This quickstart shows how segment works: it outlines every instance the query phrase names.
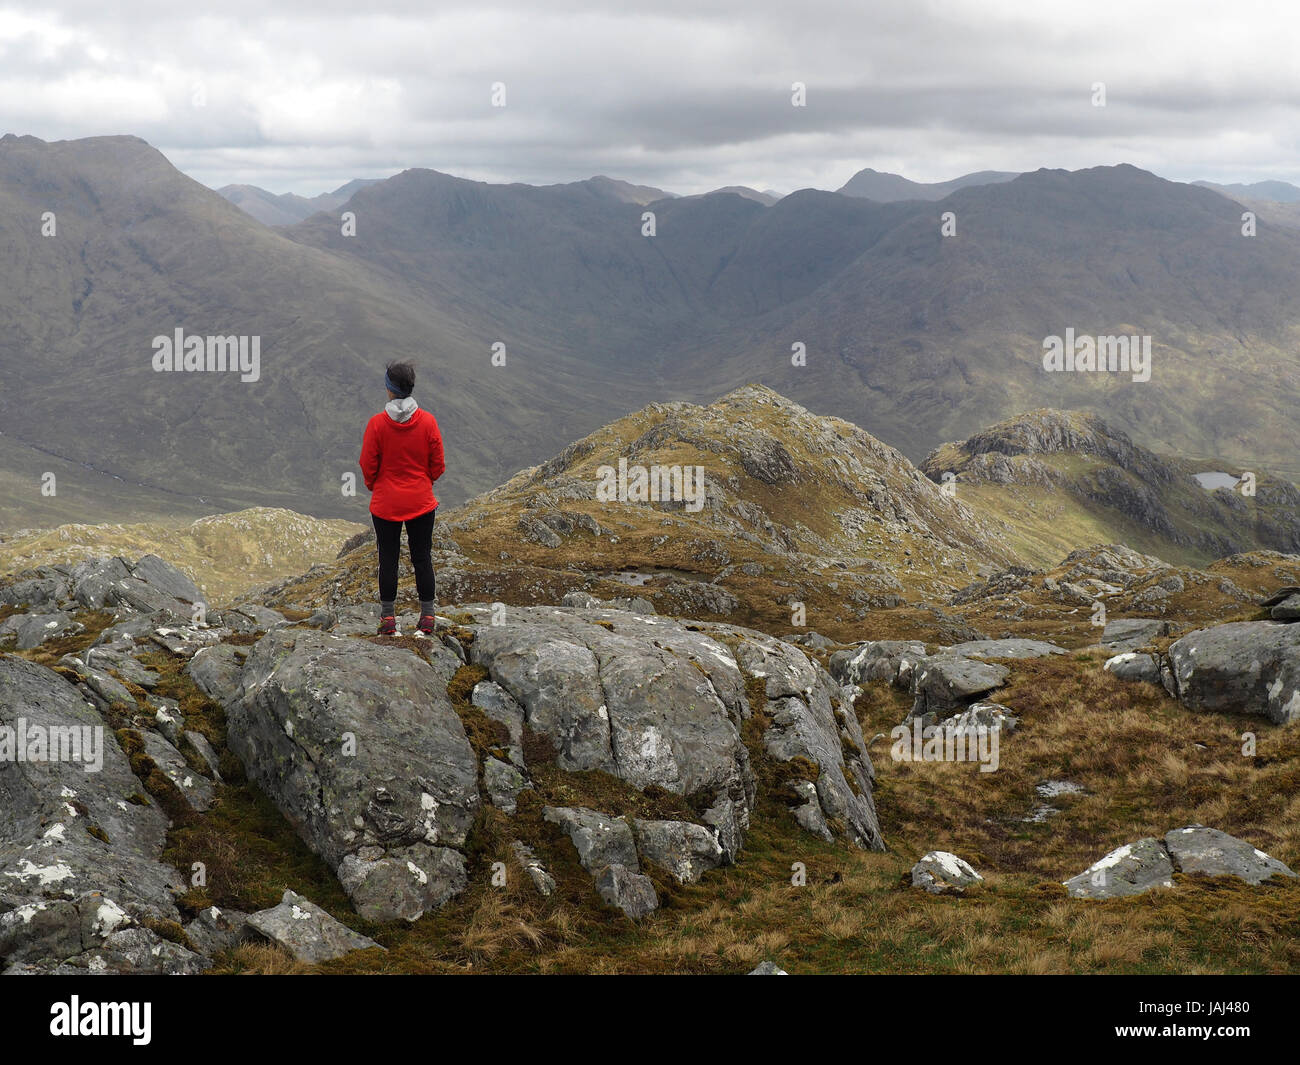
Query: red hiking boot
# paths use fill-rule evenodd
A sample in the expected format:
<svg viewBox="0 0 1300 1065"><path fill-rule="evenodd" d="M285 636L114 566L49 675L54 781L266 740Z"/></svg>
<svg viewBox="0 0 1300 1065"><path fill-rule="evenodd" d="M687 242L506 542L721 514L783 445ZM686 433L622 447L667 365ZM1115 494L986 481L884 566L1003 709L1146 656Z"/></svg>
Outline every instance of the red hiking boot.
<svg viewBox="0 0 1300 1065"><path fill-rule="evenodd" d="M436 632L437 625L436 616L425 614L420 617L417 627L417 631L422 635L427 636L433 636Z"/></svg>
<svg viewBox="0 0 1300 1065"><path fill-rule="evenodd" d="M398 634L396 619L394 616L381 617L381 619L377 634L381 636L394 636Z"/></svg>

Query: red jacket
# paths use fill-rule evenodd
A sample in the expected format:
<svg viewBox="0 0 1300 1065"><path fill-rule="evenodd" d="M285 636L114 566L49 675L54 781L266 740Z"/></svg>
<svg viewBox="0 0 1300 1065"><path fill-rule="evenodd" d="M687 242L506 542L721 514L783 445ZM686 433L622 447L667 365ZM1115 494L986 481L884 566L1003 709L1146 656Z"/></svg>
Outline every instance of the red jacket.
<svg viewBox="0 0 1300 1065"><path fill-rule="evenodd" d="M374 415L366 426L360 460L365 486L373 493L369 510L378 517L392 521L405 521L422 515L439 506L431 486L445 471L443 443L435 417L425 409L417 409L406 423L395 422L385 411Z"/></svg>

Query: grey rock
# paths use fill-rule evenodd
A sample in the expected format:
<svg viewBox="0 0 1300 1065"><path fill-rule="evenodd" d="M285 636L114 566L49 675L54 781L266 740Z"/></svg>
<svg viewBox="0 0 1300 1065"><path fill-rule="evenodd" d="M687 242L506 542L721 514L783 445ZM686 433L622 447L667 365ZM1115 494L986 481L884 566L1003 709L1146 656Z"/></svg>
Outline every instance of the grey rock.
<svg viewBox="0 0 1300 1065"><path fill-rule="evenodd" d="M911 884L933 894L963 894L970 888L983 881L983 877L966 862L954 854L943 851L931 851L922 857L911 869Z"/></svg>
<svg viewBox="0 0 1300 1065"><path fill-rule="evenodd" d="M630 919L637 921L658 908L658 901L652 881L648 877L620 864L614 864L605 867L596 877L596 889L601 898L608 904L622 910Z"/></svg>
<svg viewBox="0 0 1300 1065"><path fill-rule="evenodd" d="M359 853L347 855L340 864L338 872L340 882L361 917L379 923L403 919L413 923L427 912L437 909L464 890L468 882L465 858L454 849L418 843L407 847L386 851L378 847L363 848Z"/></svg>
<svg viewBox="0 0 1300 1065"><path fill-rule="evenodd" d="M832 654L829 665L830 673L841 684L859 685L872 681L881 681L905 688L911 687L912 672L917 662L926 657L925 645L917 641L872 641Z"/></svg>
<svg viewBox="0 0 1300 1065"><path fill-rule="evenodd" d="M477 760L445 689L460 663L434 640L429 643L432 664L405 650L305 629L283 628L268 633L253 647L244 665L240 697L227 706L228 744L251 778L271 798L308 845L334 867L366 846L392 852L419 843L440 847L461 847L480 807Z"/></svg>
<svg viewBox="0 0 1300 1065"><path fill-rule="evenodd" d="M211 808L215 795L215 789L213 783L188 765L183 755L160 733L145 729L134 733L141 739L146 754L174 786L192 809L201 813Z"/></svg>
<svg viewBox="0 0 1300 1065"><path fill-rule="evenodd" d="M1155 887L1172 887L1174 867L1164 846L1159 839L1148 837L1113 850L1083 872L1063 883L1070 896L1075 898L1104 899L1136 895Z"/></svg>
<svg viewBox="0 0 1300 1065"><path fill-rule="evenodd" d="M483 762L483 784L489 800L492 805L508 814L515 814L517 806L517 797L520 791L531 786L525 776L515 766L488 755Z"/></svg>
<svg viewBox="0 0 1300 1065"><path fill-rule="evenodd" d="M93 610L100 610L117 601L112 593L117 583L130 579L131 573L125 561L119 558L86 560L73 567L69 581L72 597L83 607Z"/></svg>
<svg viewBox="0 0 1300 1065"><path fill-rule="evenodd" d="M1270 606L1270 617L1276 620L1291 621L1300 620L1300 593L1293 593L1280 601Z"/></svg>
<svg viewBox="0 0 1300 1065"><path fill-rule="evenodd" d="M797 821L824 839L832 821L842 825L847 840L862 849L881 850L885 849L872 796L874 772L855 713L849 700L842 699L829 674L796 648L783 641L749 632L737 643L737 660L750 675L763 678L771 724L762 737L765 751L784 762L803 757L818 765L819 773L814 789L819 810L794 810Z"/></svg>
<svg viewBox="0 0 1300 1065"><path fill-rule="evenodd" d="M96 947L69 958L56 965L48 961L36 966L29 965L23 968L25 972L58 975L196 975L211 967L210 960L178 944L165 939L148 928L133 926L111 933Z"/></svg>
<svg viewBox="0 0 1300 1065"><path fill-rule="evenodd" d="M33 613L13 615L0 624L0 645L11 639L17 650L27 650L37 647L50 640L83 631L84 626L74 620L67 613L59 611L51 613Z"/></svg>
<svg viewBox="0 0 1300 1065"><path fill-rule="evenodd" d="M569 836L577 851L580 863L591 874L596 875L606 866L621 865L635 872L640 868L632 831L627 822L584 807L569 808L544 807L543 816L546 821L559 825Z"/></svg>
<svg viewBox="0 0 1300 1065"><path fill-rule="evenodd" d="M1019 719L1009 708L1000 704L980 701L975 703L960 713L946 720L944 724L947 729L955 730L959 733L976 732L980 729L1000 730L1009 735L1017 729Z"/></svg>
<svg viewBox="0 0 1300 1065"><path fill-rule="evenodd" d="M280 904L272 908L256 912L248 918L247 927L263 938L284 948L298 961L315 964L343 956L354 951L378 947L376 942L349 929L319 907L291 890L286 890Z"/></svg>
<svg viewBox="0 0 1300 1065"><path fill-rule="evenodd" d="M643 859L666 870L680 883L696 883L705 872L724 864L723 851L714 832L692 822L634 819L633 824L638 851Z"/></svg>
<svg viewBox="0 0 1300 1065"><path fill-rule="evenodd" d="M1258 884L1276 875L1293 878L1297 876L1289 867L1246 842L1221 831L1199 825L1170 830L1163 840L1176 868L1180 873L1214 876L1235 876L1251 884Z"/></svg>
<svg viewBox="0 0 1300 1065"><path fill-rule="evenodd" d="M228 630L202 628L194 626L161 626L149 634L151 640L171 653L185 659L193 658L202 648L220 643L222 636L228 634Z"/></svg>
<svg viewBox="0 0 1300 1065"><path fill-rule="evenodd" d="M216 781L221 782L222 778L219 769L219 756L205 735L196 731L190 730L184 732L184 736L203 760L209 773Z"/></svg>
<svg viewBox="0 0 1300 1065"><path fill-rule="evenodd" d="M1005 666L947 654L940 654L925 658L916 668L913 687L914 701L910 716L922 716L930 712L943 717L961 709L1004 684L1010 672Z"/></svg>
<svg viewBox="0 0 1300 1065"><path fill-rule="evenodd" d="M763 961L746 975L789 975L786 971L780 968L770 961Z"/></svg>
<svg viewBox="0 0 1300 1065"><path fill-rule="evenodd" d="M70 928L81 927L77 899L104 896L104 905L135 915L177 920L174 897L185 889L177 871L160 861L168 820L156 806L130 801L142 791L112 731L75 688L51 670L15 656L0 654L0 723L10 734L22 722L29 739L37 728L48 738L55 729L76 729L83 759L72 759L76 749L60 745L61 758L18 761L11 757L0 758L0 914L16 914L22 929L10 928L7 947L0 947L0 958L20 953L27 961L57 964L83 950L83 942L72 943ZM23 922L22 914L41 917Z"/></svg>
<svg viewBox="0 0 1300 1065"><path fill-rule="evenodd" d="M1178 698L1191 709L1233 712L1261 716L1278 725L1300 719L1300 626L1274 621L1230 623L1192 632L1171 644L1168 653Z"/></svg>
<svg viewBox="0 0 1300 1065"><path fill-rule="evenodd" d="M518 862L533 883L538 892L545 897L551 896L555 890L556 884L544 865L535 855L531 849L520 840L515 840L511 842L512 850Z"/></svg>
<svg viewBox="0 0 1300 1065"><path fill-rule="evenodd" d="M1117 652L1136 651L1148 645L1155 639L1169 634L1171 627L1169 622L1159 619L1137 618L1118 618L1108 620L1104 628L1100 642Z"/></svg>
<svg viewBox="0 0 1300 1065"><path fill-rule="evenodd" d="M280 612L255 603L242 603L223 613L221 619L223 625L238 633L263 632L289 625L289 620Z"/></svg>
<svg viewBox="0 0 1300 1065"><path fill-rule="evenodd" d="M944 654L972 658L995 658L1026 659L1067 654L1065 649L1049 642L1018 638L969 641L944 648Z"/></svg>
<svg viewBox="0 0 1300 1065"><path fill-rule="evenodd" d="M174 700L162 698L151 700L150 706L154 709L154 721L159 731L174 745L179 745L184 725L184 718L178 703Z"/></svg>
<svg viewBox="0 0 1300 1065"><path fill-rule="evenodd" d="M186 671L199 689L207 696L223 706L236 697L240 686L244 657L242 649L226 644L216 644L196 650L186 667Z"/></svg>
<svg viewBox="0 0 1300 1065"><path fill-rule="evenodd" d="M1128 651L1114 656L1104 663L1103 669L1124 681L1141 681L1158 685L1161 684L1161 674L1160 657L1149 653Z"/></svg>
<svg viewBox="0 0 1300 1065"><path fill-rule="evenodd" d="M203 910L184 927L187 938L198 953L212 957L232 949L255 938L247 926L249 914L237 910L212 906Z"/></svg>
<svg viewBox="0 0 1300 1065"><path fill-rule="evenodd" d="M59 665L72 670L78 675L87 688L102 700L102 706L124 706L133 709L136 705L136 700L122 683L106 672L88 665L84 660L75 656L66 655L59 660Z"/></svg>

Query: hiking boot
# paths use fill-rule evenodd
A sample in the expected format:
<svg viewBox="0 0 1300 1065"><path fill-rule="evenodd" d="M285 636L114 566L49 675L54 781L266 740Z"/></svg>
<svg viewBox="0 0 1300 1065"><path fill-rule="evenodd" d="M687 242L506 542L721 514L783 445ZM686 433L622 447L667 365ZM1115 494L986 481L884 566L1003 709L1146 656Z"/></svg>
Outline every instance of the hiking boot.
<svg viewBox="0 0 1300 1065"><path fill-rule="evenodd" d="M418 633L425 636L431 636L436 633L437 623L436 616L425 614L420 617L417 627Z"/></svg>
<svg viewBox="0 0 1300 1065"><path fill-rule="evenodd" d="M398 635L396 619L394 616L386 616L381 619L377 634L381 636L394 636Z"/></svg>

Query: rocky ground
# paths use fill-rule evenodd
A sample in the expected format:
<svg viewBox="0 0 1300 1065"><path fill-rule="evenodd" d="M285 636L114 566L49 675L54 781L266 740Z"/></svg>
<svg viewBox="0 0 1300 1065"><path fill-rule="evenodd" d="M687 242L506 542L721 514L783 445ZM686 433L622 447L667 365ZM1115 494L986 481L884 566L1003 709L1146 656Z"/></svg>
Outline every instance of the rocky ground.
<svg viewBox="0 0 1300 1065"><path fill-rule="evenodd" d="M865 434L749 389L713 408L657 407L519 477L439 525L440 632L432 639L374 637L373 544L360 534L333 561L216 609L188 575L154 555L45 564L0 578L0 970L13 973L80 972L1281 972L1300 965L1300 798L1300 556L1257 548L1196 569L1112 543L1071 551L1050 569L1026 566L987 522ZM589 491L602 454L631 443L644 462L710 456L706 507L596 503ZM409 573L399 603L401 631L414 631Z"/></svg>

